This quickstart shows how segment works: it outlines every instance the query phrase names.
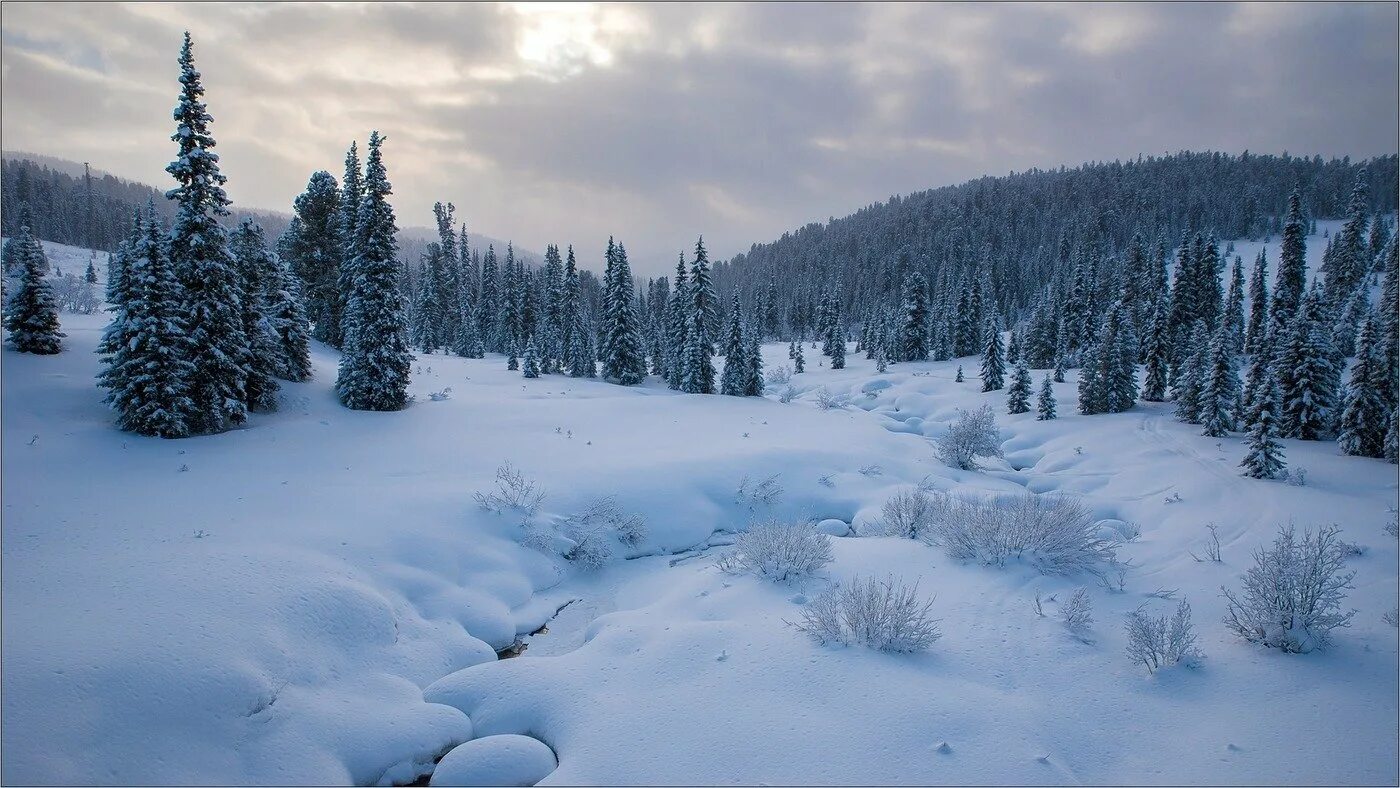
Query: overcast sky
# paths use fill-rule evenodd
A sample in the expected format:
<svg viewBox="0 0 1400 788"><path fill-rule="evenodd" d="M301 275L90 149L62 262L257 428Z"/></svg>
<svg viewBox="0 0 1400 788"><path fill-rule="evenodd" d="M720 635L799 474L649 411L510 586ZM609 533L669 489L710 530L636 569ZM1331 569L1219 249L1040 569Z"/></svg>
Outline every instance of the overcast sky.
<svg viewBox="0 0 1400 788"><path fill-rule="evenodd" d="M597 6L166 4L7 3L3 3L3 147L87 161L116 174L165 186L181 30L192 31L231 198L241 206L285 210L316 168L340 175L345 147L376 128L389 137L385 150L400 225L430 225L433 201L453 201L471 229L541 251L547 242L574 243L588 267L596 267L610 233L626 244L635 269L660 274L702 232L716 257L726 257L810 221L843 215L891 195L1021 169L1191 149L1366 156L1397 151L1397 4L883 5L654 5Z"/></svg>

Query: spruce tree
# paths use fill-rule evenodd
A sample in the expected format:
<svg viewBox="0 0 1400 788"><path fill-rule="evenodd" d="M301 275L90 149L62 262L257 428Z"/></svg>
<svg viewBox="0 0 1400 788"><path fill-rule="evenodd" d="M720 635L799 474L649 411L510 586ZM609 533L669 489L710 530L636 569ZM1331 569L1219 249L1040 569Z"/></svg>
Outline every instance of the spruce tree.
<svg viewBox="0 0 1400 788"><path fill-rule="evenodd" d="M713 353L712 333L711 328L715 319L715 292L710 278L707 254L701 238L697 243L689 287L690 302L685 347L683 351L684 363L682 390L688 393L712 394L715 390L715 371L712 359Z"/></svg>
<svg viewBox="0 0 1400 788"><path fill-rule="evenodd" d="M190 426L192 432L215 432L244 423L247 411L246 378L249 352L242 314L241 278L229 249L228 236L219 219L228 214L229 201L222 187L226 180L219 169L214 140L209 130L211 119L201 99L204 92L199 73L194 67L191 38L187 32L179 59L181 94L174 115L178 127L170 139L178 144L178 157L166 168L178 185L166 195L177 204L175 221L170 231L170 257L183 291L183 311L188 321L192 370L187 381L197 414Z"/></svg>
<svg viewBox="0 0 1400 788"><path fill-rule="evenodd" d="M1101 341L1082 349L1083 358L1077 382L1077 393L1080 413L1086 415L1102 413L1107 410L1107 388L1104 376L1104 358L1112 357L1106 344Z"/></svg>
<svg viewBox="0 0 1400 788"><path fill-rule="evenodd" d="M1338 442L1343 454L1378 458L1384 456L1386 433L1389 419L1383 392L1381 387L1396 373L1383 369L1379 331L1374 317L1368 317L1362 329L1356 363L1352 368L1342 403L1342 412L1339 424Z"/></svg>
<svg viewBox="0 0 1400 788"><path fill-rule="evenodd" d="M1231 349L1233 333L1229 324L1223 321L1212 339L1207 371L1200 394L1198 412L1204 435L1211 437L1225 437L1235 426L1234 415L1239 402L1240 384Z"/></svg>
<svg viewBox="0 0 1400 788"><path fill-rule="evenodd" d="M1400 412L1400 391L1393 371L1400 369L1400 313L1394 306L1400 302L1400 245L1393 236L1384 254L1385 260L1384 265L1385 271L1378 310L1381 368L1387 374L1384 384L1379 386L1388 410L1393 413Z"/></svg>
<svg viewBox="0 0 1400 788"><path fill-rule="evenodd" d="M1244 471L1244 475L1252 478L1269 479L1279 478L1286 466L1282 445L1276 440L1277 430L1277 408L1278 388L1272 377L1265 376L1263 384L1248 420L1249 437L1247 442L1248 452L1240 464Z"/></svg>
<svg viewBox="0 0 1400 788"><path fill-rule="evenodd" d="M507 347L502 341L497 327L500 319L499 311L501 307L499 296L500 285L497 260L493 245L489 245L482 262L478 318L478 331L489 352L498 353L506 353Z"/></svg>
<svg viewBox="0 0 1400 788"><path fill-rule="evenodd" d="M984 334L985 339L981 367L981 374L984 392L999 390L1003 387L1005 370L1003 344L999 327L994 319L989 319L985 325Z"/></svg>
<svg viewBox="0 0 1400 788"><path fill-rule="evenodd" d="M1029 402L1032 390L1032 381L1030 373L1023 360L1018 360L1014 368L1011 385L1008 390L1008 412L1012 414L1027 413L1030 409Z"/></svg>
<svg viewBox="0 0 1400 788"><path fill-rule="evenodd" d="M1287 217L1283 230L1278 267L1269 315L1271 332L1278 338L1284 337L1302 302L1306 285L1306 228L1303 221L1300 196L1295 190L1289 197ZM1275 350L1281 349L1283 343L1275 341Z"/></svg>
<svg viewBox="0 0 1400 788"><path fill-rule="evenodd" d="M336 228L340 243L339 266L336 275L336 303L332 308L340 314L340 324L338 330L325 341L332 346L344 350L348 349L350 340L348 333L352 329L346 312L349 298L354 290L357 273L353 268L354 247L358 236L359 212L366 192L364 179L361 172L357 143L353 140L345 158Z"/></svg>
<svg viewBox="0 0 1400 788"><path fill-rule="evenodd" d="M365 171L365 193L357 212L357 230L350 265L355 274L353 287L346 304L347 325L354 327L347 336L348 346L340 362L336 389L343 404L350 409L386 411L403 409L408 403L407 387L412 359L408 346L403 300L398 285L399 268L395 259L397 230L393 210L386 198L392 191L383 162L381 148L384 139L375 130L370 136Z"/></svg>
<svg viewBox="0 0 1400 788"><path fill-rule="evenodd" d="M955 382L960 383L964 382L965 378L963 372L963 367L960 365L958 365L956 370L955 377Z"/></svg>
<svg viewBox="0 0 1400 788"><path fill-rule="evenodd" d="M519 371L519 352L518 347L514 341L511 341L507 353L507 367L508 371Z"/></svg>
<svg viewBox="0 0 1400 788"><path fill-rule="evenodd" d="M439 301L438 287L441 277L435 269L440 265L440 247L435 243L430 243L426 248L419 263L418 287L413 300L413 310L410 337L412 346L422 353L431 354L439 345L437 305Z"/></svg>
<svg viewBox="0 0 1400 788"><path fill-rule="evenodd" d="M795 343L795 353L793 358L794 362L794 374L802 374L805 370L805 361L801 342Z"/></svg>
<svg viewBox="0 0 1400 788"><path fill-rule="evenodd" d="M844 369L846 362L846 339L838 321L833 324L829 337L831 365L832 370Z"/></svg>
<svg viewBox="0 0 1400 788"><path fill-rule="evenodd" d="M761 348L761 338L759 332L752 324L746 323L744 327L746 364L745 369L746 373L744 383L744 396L762 396L764 387L763 372L763 364Z"/></svg>
<svg viewBox="0 0 1400 788"><path fill-rule="evenodd" d="M541 368L542 373L549 374L559 371L560 362L564 355L563 348L563 339L565 332L563 319L564 311L564 275L562 259L556 245L550 244L547 249L543 274L546 299L545 306L543 338L541 352L542 359Z"/></svg>
<svg viewBox="0 0 1400 788"><path fill-rule="evenodd" d="M636 312L632 304L634 285L624 246L614 244L609 238L607 274L605 280L603 327L603 377L623 385L634 385L642 382L648 372Z"/></svg>
<svg viewBox="0 0 1400 788"><path fill-rule="evenodd" d="M875 352L876 372L882 374L886 372L888 368L888 361L884 343L879 343L876 348Z"/></svg>
<svg viewBox="0 0 1400 788"><path fill-rule="evenodd" d="M276 285L272 288L269 303L269 314L279 349L279 361L277 375L285 380L296 382L308 381L313 374L309 355L310 327L300 287L300 281L285 263L278 261L276 265Z"/></svg>
<svg viewBox="0 0 1400 788"><path fill-rule="evenodd" d="M1264 250L1261 249L1255 261L1251 274L1249 286L1250 308L1244 343L1244 352L1251 355L1257 354L1260 347L1265 341L1265 334L1267 333L1268 295L1266 280L1267 270L1267 263Z"/></svg>
<svg viewBox="0 0 1400 788"><path fill-rule="evenodd" d="M1224 322L1230 328L1230 352L1236 355L1243 352L1245 336L1244 297L1244 282L1241 257L1236 256L1231 270L1230 279L1225 301Z"/></svg>
<svg viewBox="0 0 1400 788"><path fill-rule="evenodd" d="M180 292L181 288L168 255L167 238L150 205L140 237L132 241L125 265L126 293L121 310L107 331L121 336L103 359L105 368L99 376L99 385L109 390L104 400L117 412L117 426L122 430L169 439L187 436L199 414L189 394L189 383L194 372L188 326Z"/></svg>
<svg viewBox="0 0 1400 788"><path fill-rule="evenodd" d="M1170 358L1168 327L1168 314L1163 306L1164 298L1158 297L1152 312L1150 325L1145 343L1145 376L1141 396L1144 401L1160 402L1165 400Z"/></svg>
<svg viewBox="0 0 1400 788"><path fill-rule="evenodd" d="M342 216L340 186L328 171L318 171L310 177L306 189L294 202L295 217L280 245L286 261L301 280L308 318L314 323L313 337L336 348L340 344L343 301L339 283L339 275L344 249L340 228Z"/></svg>
<svg viewBox="0 0 1400 788"><path fill-rule="evenodd" d="M84 281L88 284L96 284L98 280L95 266L96 252L93 252L90 258L84 274Z"/></svg>
<svg viewBox="0 0 1400 788"><path fill-rule="evenodd" d="M1057 353L1054 360L1053 375L1054 382L1062 383L1065 382L1065 376L1066 368L1065 357L1063 353Z"/></svg>
<svg viewBox="0 0 1400 788"><path fill-rule="evenodd" d="M1280 392L1280 434L1284 437L1308 440L1322 440L1331 433L1340 375L1326 323L1326 308L1323 302L1324 295L1317 287L1308 292L1288 328L1284 341L1280 343L1275 370L1278 376Z"/></svg>
<svg viewBox="0 0 1400 788"><path fill-rule="evenodd" d="M1057 418L1056 407L1056 400L1054 395L1051 375L1047 374L1043 379L1038 398L1037 407L1037 420L1053 420Z"/></svg>
<svg viewBox="0 0 1400 788"><path fill-rule="evenodd" d="M720 394L743 397L747 379L746 344L743 337L741 308L739 296L736 292L733 296L729 319L722 348L725 362L720 381Z"/></svg>
<svg viewBox="0 0 1400 788"><path fill-rule="evenodd" d="M234 232L230 245L240 278L242 328L248 352L245 358L244 382L245 402L248 410L255 412L271 412L277 410L278 373L282 366L280 343L274 331L268 299L269 292L276 283L276 262L268 249L262 228L250 218L245 218Z"/></svg>
<svg viewBox="0 0 1400 788"><path fill-rule="evenodd" d="M540 369L539 356L533 336L531 336L527 341L521 364L522 374L524 378L538 378L541 373Z"/></svg>
<svg viewBox="0 0 1400 788"><path fill-rule="evenodd" d="M684 378L686 337L689 324L689 306L691 298L683 252L681 253L677 264L675 280L666 309L666 332L665 345L667 361L667 382L670 389L681 390Z"/></svg>
<svg viewBox="0 0 1400 788"><path fill-rule="evenodd" d="M1400 459L1400 410L1392 410L1388 420L1389 424L1384 443L1384 458L1392 464L1396 464Z"/></svg>
<svg viewBox="0 0 1400 788"><path fill-rule="evenodd" d="M927 281L923 275L917 272L911 272L906 276L901 310L902 314L898 360L905 361L926 361L929 357L928 335L927 324L929 316Z"/></svg>
<svg viewBox="0 0 1400 788"><path fill-rule="evenodd" d="M44 258L40 242L26 225L20 228L19 245L16 254L20 258L21 272L20 284L6 303L4 326L9 332L11 343L18 352L45 355L58 354L62 349L61 339L66 336L60 330L55 298L43 272Z"/></svg>
<svg viewBox="0 0 1400 788"><path fill-rule="evenodd" d="M1192 329L1189 343L1186 348L1173 384L1173 397L1176 402L1176 418L1187 423L1199 423L1201 411L1201 393L1204 389L1210 354L1210 340L1204 320L1197 320Z"/></svg>

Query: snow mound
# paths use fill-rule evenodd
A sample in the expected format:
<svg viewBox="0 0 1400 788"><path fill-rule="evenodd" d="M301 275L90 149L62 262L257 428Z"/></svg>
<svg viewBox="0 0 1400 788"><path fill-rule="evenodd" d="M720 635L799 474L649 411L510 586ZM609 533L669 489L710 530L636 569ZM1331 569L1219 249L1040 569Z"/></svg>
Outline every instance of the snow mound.
<svg viewBox="0 0 1400 788"><path fill-rule="evenodd" d="M465 743L451 750L438 765L431 778L430 786L534 786L557 768L556 756L549 746L532 737L512 734L503 734L480 738Z"/></svg>

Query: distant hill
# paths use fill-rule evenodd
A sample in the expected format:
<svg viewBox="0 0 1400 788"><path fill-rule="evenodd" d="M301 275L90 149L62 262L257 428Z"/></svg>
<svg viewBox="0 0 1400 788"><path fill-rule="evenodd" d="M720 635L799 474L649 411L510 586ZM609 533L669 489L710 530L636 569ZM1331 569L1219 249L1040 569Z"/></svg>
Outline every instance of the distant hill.
<svg viewBox="0 0 1400 788"><path fill-rule="evenodd" d="M112 251L127 232L133 213L154 199L158 214L168 221L174 217L174 205L164 198L164 191L147 184L121 178L94 167L91 172L91 210L83 164L54 156L5 150L0 168L0 232L9 237L18 230L20 205L29 202L35 232L44 240L86 248ZM224 224L231 226L250 215L262 225L269 239L275 240L284 232L292 217L290 212L243 209L234 205ZM399 229L400 259L416 263L428 243L437 239L436 230L418 225ZM471 246L483 249L490 243L502 252L507 243L497 238L469 232ZM540 265L542 255L516 247L516 254L529 265ZM289 206L296 195L288 195Z"/></svg>

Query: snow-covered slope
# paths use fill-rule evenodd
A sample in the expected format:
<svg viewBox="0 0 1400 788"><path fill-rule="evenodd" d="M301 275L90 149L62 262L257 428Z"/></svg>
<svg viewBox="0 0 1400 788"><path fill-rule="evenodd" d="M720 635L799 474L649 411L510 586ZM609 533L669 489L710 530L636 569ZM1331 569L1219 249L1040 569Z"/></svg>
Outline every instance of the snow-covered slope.
<svg viewBox="0 0 1400 788"><path fill-rule="evenodd" d="M1384 531L1397 503L1394 465L1337 455L1335 444L1285 441L1290 466L1307 468L1307 487L1240 478L1241 439L1205 439L1159 404L1092 418L1075 414L1074 377L1055 387L1062 419L1004 415L1004 392L981 394L974 361L897 365L881 376L855 352L846 371L822 369L813 350L793 401L676 395L652 380L636 389L551 376L524 381L501 361L422 356L415 366L413 407L392 415L344 411L331 394L335 354L318 346L314 382L283 385L282 410L229 434L166 442L117 433L93 383L102 316L62 316L69 349L55 358L3 353L3 781L10 783L369 783L410 781L455 743L493 734L527 734L553 747L559 766L545 783L1395 783L1397 776L1396 630L1381 619L1396 606L1396 540ZM895 492L926 479L938 488L1080 493L1099 517L1135 521L1143 535L1119 550L1134 565L1120 594L1080 578L959 564L917 541L871 537L833 538L836 559L821 576L787 586L720 573L713 562L727 536L758 516L835 518L861 525ZM1235 587L1251 556L1289 518L1304 526L1336 522L1368 551L1354 560L1356 618L1329 652L1288 656L1238 642L1221 625L1220 585ZM874 574L918 581L945 633L927 655L901 656L819 646L791 627L807 600L834 582ZM540 517L564 516L607 494L647 520L649 537L600 573L582 573L520 544L519 518L482 511L473 500L507 459L546 490ZM1149 596L1163 588L1192 603L1205 662L1149 675L1123 655L1122 615L1144 603L1157 613L1174 604ZM982 473L954 471L934 459L931 441L961 409L985 402L997 409L1007 458ZM1032 609L1035 590L1063 599L1076 586L1090 585L1096 619L1086 643ZM771 506L736 497L739 484L776 475L783 492ZM1224 562L1196 562L1210 522L1220 527ZM824 412L813 404L821 385L851 404ZM519 659L495 659L520 634L530 645ZM769 368L787 364L784 345L764 348Z"/></svg>

